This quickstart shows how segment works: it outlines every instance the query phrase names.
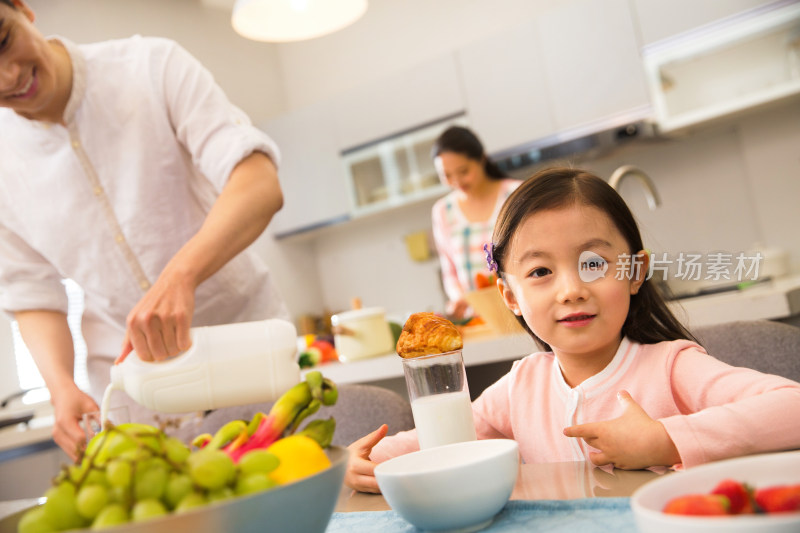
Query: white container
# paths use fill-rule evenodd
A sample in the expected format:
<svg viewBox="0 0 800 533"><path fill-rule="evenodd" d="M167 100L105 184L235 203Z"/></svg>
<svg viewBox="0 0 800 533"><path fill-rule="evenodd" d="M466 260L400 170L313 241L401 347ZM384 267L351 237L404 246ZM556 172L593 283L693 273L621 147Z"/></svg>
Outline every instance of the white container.
<svg viewBox="0 0 800 533"><path fill-rule="evenodd" d="M134 401L150 409L165 413L178 413L273 401L301 380L297 357L296 329L292 323L278 319L267 320L194 328L190 330L192 345L187 351L161 362L144 362L133 352L123 362L111 368L111 387L125 391Z"/></svg>
<svg viewBox="0 0 800 533"><path fill-rule="evenodd" d="M335 332L334 340L339 359L345 362L393 353L395 349L391 329L385 317L385 311L381 308L365 308L339 313L331 317L331 322Z"/></svg>
<svg viewBox="0 0 800 533"><path fill-rule="evenodd" d="M501 511L512 494L519 473L519 448L515 441L507 439L486 439L446 445L422 450L398 456L378 464L373 471L381 492L392 509L417 528L427 531L476 531L486 528L497 513Z"/></svg>

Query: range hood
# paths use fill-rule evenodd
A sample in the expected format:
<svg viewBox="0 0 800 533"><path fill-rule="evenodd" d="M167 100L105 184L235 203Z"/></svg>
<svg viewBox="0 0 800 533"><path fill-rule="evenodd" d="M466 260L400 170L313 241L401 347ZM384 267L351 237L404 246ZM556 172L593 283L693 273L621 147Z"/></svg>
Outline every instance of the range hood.
<svg viewBox="0 0 800 533"><path fill-rule="evenodd" d="M602 119L505 150L490 154L492 158L502 170L511 175L523 171L528 167L552 160L565 159L578 155L597 157L624 144L639 139L656 137L656 129L653 119L652 106L646 105L631 110L627 112Z"/></svg>

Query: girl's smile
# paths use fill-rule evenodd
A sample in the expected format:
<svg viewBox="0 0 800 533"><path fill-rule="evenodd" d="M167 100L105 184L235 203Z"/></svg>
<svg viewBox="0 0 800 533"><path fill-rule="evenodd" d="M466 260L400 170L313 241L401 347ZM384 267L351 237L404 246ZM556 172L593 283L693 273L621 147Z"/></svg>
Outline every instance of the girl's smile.
<svg viewBox="0 0 800 533"><path fill-rule="evenodd" d="M592 314L582 313L573 313L556 321L558 321L562 325L566 327L583 327L589 325L596 315Z"/></svg>

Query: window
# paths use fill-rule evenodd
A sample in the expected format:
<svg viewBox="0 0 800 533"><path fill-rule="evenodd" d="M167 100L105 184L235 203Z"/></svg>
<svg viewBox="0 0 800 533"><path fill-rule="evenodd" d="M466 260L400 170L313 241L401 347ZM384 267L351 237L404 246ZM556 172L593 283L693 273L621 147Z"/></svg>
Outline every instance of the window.
<svg viewBox="0 0 800 533"><path fill-rule="evenodd" d="M68 322L74 340L75 358L75 368L74 372L76 384L83 390L88 390L88 375L86 365L87 348L81 333L81 318L84 307L84 295L82 290L74 281L67 279L64 282L68 298ZM44 387L45 383L19 333L18 325L15 320L12 324L12 330L18 379L21 390L29 390ZM29 404L49 400L49 393L44 388L26 394L23 398L23 403Z"/></svg>

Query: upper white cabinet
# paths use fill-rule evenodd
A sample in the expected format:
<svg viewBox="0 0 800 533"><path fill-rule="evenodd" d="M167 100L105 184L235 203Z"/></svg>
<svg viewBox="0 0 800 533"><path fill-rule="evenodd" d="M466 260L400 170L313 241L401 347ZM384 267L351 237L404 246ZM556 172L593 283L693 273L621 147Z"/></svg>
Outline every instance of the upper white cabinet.
<svg viewBox="0 0 800 533"><path fill-rule="evenodd" d="M545 77L549 91L556 130L563 130L649 105L649 97L633 19L628 0L565 0L555 3L535 19L541 41L540 46L543 53Z"/></svg>
<svg viewBox="0 0 800 533"><path fill-rule="evenodd" d="M281 151L281 162L279 176L284 196L284 206L270 225L272 232L278 236L347 217L349 210L346 184L330 104L314 105L277 118L264 125L264 129L277 143Z"/></svg>
<svg viewBox="0 0 800 533"><path fill-rule="evenodd" d="M725 117L769 103L800 95L800 3L784 2L761 7L652 45L645 50L645 62L659 129L663 132L679 131L694 125Z"/></svg>
<svg viewBox="0 0 800 533"><path fill-rule="evenodd" d="M555 128L544 72L544 61L535 22L529 21L509 30L474 42L458 50L457 55L470 123L481 139L487 152L491 153L526 143L551 134Z"/></svg>
<svg viewBox="0 0 800 533"><path fill-rule="evenodd" d="M355 88L335 98L332 103L340 149L348 149L435 121L441 118L462 112L465 108L459 84L455 61L453 54L446 54L379 80Z"/></svg>
<svg viewBox="0 0 800 533"><path fill-rule="evenodd" d="M465 117L461 116L437 122L427 126L348 151L343 156L350 195L353 216L361 216L446 194L450 189L440 181L431 157L431 152L434 142L445 129L452 125L466 125Z"/></svg>
<svg viewBox="0 0 800 533"><path fill-rule="evenodd" d="M645 46L704 25L712 23L724 18L766 4L776 1L774 0L652 0L632 0L632 4L636 17L642 41L641 44Z"/></svg>
<svg viewBox="0 0 800 533"><path fill-rule="evenodd" d="M534 18L520 23L510 29L460 48L457 53L469 120L485 144L488 152L493 153L548 138L555 142L579 135L582 130L600 127L597 123L609 122L609 127L646 118L651 112L648 93L634 23L627 0L561 0L545 8Z"/></svg>

